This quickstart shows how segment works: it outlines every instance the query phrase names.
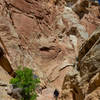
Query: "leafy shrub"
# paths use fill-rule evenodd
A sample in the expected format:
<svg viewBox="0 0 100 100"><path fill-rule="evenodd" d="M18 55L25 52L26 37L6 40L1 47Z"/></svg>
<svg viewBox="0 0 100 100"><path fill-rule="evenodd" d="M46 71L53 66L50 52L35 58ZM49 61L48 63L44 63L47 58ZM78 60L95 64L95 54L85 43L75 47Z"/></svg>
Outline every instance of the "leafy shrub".
<svg viewBox="0 0 100 100"><path fill-rule="evenodd" d="M34 78L33 75L32 70L28 68L24 67L26 68L23 68L23 70L20 69L16 71L16 77L11 79L10 82L14 87L15 88L21 88L22 90L22 95L21 93L22 97L22 100L36 100L37 94L35 90L37 86L40 82L39 78Z"/></svg>

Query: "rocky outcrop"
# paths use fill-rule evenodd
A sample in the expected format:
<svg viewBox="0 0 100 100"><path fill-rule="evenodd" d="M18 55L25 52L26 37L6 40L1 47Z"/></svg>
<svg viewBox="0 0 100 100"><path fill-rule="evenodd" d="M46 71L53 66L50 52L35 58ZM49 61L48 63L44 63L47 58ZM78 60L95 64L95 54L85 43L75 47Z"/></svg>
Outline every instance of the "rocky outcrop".
<svg viewBox="0 0 100 100"><path fill-rule="evenodd" d="M99 95L100 89L99 91L100 85L100 67L99 69L100 63L100 29L99 26L96 30L90 37L82 46L79 52L78 58L79 60L78 59L77 69L76 73L72 75L67 75L65 78L63 86L62 99L62 100L66 100L70 97L71 98L74 100L88 100L90 99L95 100L99 100L100 96ZM75 72L75 69L74 70ZM70 96L71 94L71 97Z"/></svg>
<svg viewBox="0 0 100 100"><path fill-rule="evenodd" d="M87 0L85 0L77 4L73 7L73 11L78 15L80 19L85 15L83 14L88 14L88 12L89 12L87 8L89 7L89 1Z"/></svg>
<svg viewBox="0 0 100 100"><path fill-rule="evenodd" d="M15 77L15 73L10 64L7 58L7 57L4 56L4 53L2 48L0 46L0 66L8 72L8 74L12 76L13 77Z"/></svg>
<svg viewBox="0 0 100 100"><path fill-rule="evenodd" d="M36 74L41 78L41 85L47 87L46 91L49 91L49 87L53 92L54 88L60 89L59 90L59 91L63 90L61 89L65 75L70 72L73 71L73 74L78 72L74 71L73 66L75 62L75 60L78 55L79 48L83 42L87 39L100 23L99 16L100 16L99 7L98 5L90 5L91 8L89 10L88 3L89 2L82 0L0 0L0 36L4 43L7 49L8 53L5 50L6 54L6 55L14 70L18 69L17 68L16 66L22 65L23 66L27 66L33 69ZM79 13L81 13L82 11L82 18L80 18ZM49 94L46 92L48 95L43 94L47 98ZM0 73L2 73L3 69L2 70L1 68ZM53 94L51 91L49 95ZM96 14L92 13L96 11ZM10 79L7 75L8 80ZM3 80L2 76L1 79ZM41 100L41 98L38 99Z"/></svg>

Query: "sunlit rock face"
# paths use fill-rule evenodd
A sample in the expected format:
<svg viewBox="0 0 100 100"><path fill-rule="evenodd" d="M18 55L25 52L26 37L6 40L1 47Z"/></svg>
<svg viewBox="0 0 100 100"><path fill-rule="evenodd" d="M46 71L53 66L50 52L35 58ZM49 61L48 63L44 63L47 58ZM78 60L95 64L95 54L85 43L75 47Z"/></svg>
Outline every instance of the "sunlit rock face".
<svg viewBox="0 0 100 100"><path fill-rule="evenodd" d="M66 99L71 98L73 100L88 100L90 99L95 100L99 100L100 94L99 95L100 91L100 27L98 27L94 33L89 37L91 38L87 38L89 39L85 41L81 47L78 55L78 59L77 70L75 69L73 70L77 72L76 73L72 75L73 72L69 74L66 75L63 85L62 90L63 88L62 95L62 100L68 100Z"/></svg>
<svg viewBox="0 0 100 100"><path fill-rule="evenodd" d="M88 3L89 2L82 0L0 0L0 36L2 39L6 47L9 54L6 54L6 55L10 62L14 70L16 70L18 65L19 66L26 66L33 69L37 75L41 78L41 85L43 86L52 87L51 91L50 91L50 95L54 93L52 92L54 88L58 88L60 92L62 89L63 81L66 74L71 72L76 73L73 68L73 64L76 62L76 58L78 55L79 48L84 41L89 37L99 24L100 20L99 19L99 7L96 5L90 5L90 9ZM80 12L83 11L81 18L80 17ZM44 93L43 96L44 95L48 92L44 92ZM96 11L96 14L92 13ZM47 87L47 91L49 91ZM1 69L0 72L2 71Z"/></svg>

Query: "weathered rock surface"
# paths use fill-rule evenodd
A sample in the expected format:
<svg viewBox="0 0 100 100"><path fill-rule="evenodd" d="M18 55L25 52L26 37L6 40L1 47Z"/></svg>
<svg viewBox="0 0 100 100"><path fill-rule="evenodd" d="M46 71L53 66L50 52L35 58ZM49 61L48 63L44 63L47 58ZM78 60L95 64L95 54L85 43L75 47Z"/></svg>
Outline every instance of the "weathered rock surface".
<svg viewBox="0 0 100 100"><path fill-rule="evenodd" d="M77 65L77 72L75 74L71 75L67 75L65 78L63 86L62 99L63 100L67 100L69 97L73 99L71 100L99 100L100 98L100 93L99 95L100 89L100 66L99 68L100 64L100 27L98 27L95 32L91 35L89 39L83 43L83 44L79 52L78 58L79 56L79 61ZM72 97L69 96L71 95ZM67 92L64 92L65 91Z"/></svg>
<svg viewBox="0 0 100 100"><path fill-rule="evenodd" d="M0 36L5 44L5 45L7 49L8 53L5 51L6 55L15 71L18 68L15 66L21 66L19 65L26 66L32 68L35 72L41 79L42 83L41 84L42 86L46 85L48 87L44 93L38 100L43 100L41 99L44 95L47 98L49 94L45 95L49 90L49 88L51 88L50 93L51 98L52 98L51 93L52 95L51 89L53 91L54 88L58 88L60 92L61 91L64 78L66 74L67 73L71 73L72 71L74 75L78 71L73 69L73 65L75 62L75 60L78 55L79 48L81 45L96 28L99 25L100 21L100 17L99 7L97 4L96 6L91 4L89 9L89 7L88 2L83 0L0 0ZM9 82L10 77L5 74L7 78ZM82 15L80 19L80 16L80 12L82 12ZM0 78L2 81L3 79L4 78ZM0 74L1 72L3 70L0 70ZM3 98L1 98L5 100L7 99ZM72 98L72 95L68 95L71 96ZM96 14L93 13L95 12Z"/></svg>

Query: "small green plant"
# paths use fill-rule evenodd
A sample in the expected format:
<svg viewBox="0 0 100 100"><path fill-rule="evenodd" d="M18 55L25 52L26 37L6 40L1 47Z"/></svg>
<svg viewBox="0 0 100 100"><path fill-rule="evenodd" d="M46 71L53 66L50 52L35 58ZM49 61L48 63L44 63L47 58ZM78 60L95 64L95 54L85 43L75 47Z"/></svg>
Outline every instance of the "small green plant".
<svg viewBox="0 0 100 100"><path fill-rule="evenodd" d="M37 86L40 82L39 78L34 78L33 75L32 70L28 68L25 67L25 68L17 70L16 73L16 77L11 79L10 82L14 87L15 88L21 88L22 90L22 95L21 93L22 97L22 100L36 100L37 96L36 89Z"/></svg>

